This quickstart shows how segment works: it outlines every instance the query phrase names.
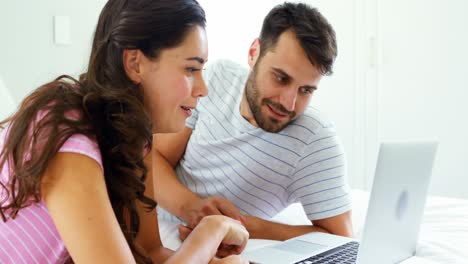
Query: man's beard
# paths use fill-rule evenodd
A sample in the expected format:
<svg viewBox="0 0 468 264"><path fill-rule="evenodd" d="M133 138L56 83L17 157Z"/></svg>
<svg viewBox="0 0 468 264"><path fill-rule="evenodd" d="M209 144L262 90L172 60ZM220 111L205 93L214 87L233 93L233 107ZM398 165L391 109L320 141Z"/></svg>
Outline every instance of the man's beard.
<svg viewBox="0 0 468 264"><path fill-rule="evenodd" d="M279 132L289 124L293 120L296 115L295 111L290 112L284 108L281 104L277 103L265 98L260 101L260 96L258 86L256 81L257 69L258 62L247 79L245 91L248 104L255 120L259 127L268 132L275 133ZM287 121L281 121L277 119L270 116L263 116L261 110L261 105L269 105L274 108L284 113L287 113L289 117Z"/></svg>

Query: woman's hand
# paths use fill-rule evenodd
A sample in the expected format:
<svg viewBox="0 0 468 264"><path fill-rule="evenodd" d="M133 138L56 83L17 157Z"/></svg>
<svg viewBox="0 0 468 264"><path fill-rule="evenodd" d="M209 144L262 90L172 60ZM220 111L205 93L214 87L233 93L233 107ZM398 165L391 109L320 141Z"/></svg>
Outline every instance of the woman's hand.
<svg viewBox="0 0 468 264"><path fill-rule="evenodd" d="M179 226L181 233L185 234L185 240L181 246L166 263L214 263L211 261L222 261L220 263L247 263L236 255L243 251L249 238L249 234L244 226L238 221L222 215L211 215L203 218L194 229L190 229L184 226ZM226 257L221 259L215 259L215 255L219 257Z"/></svg>
<svg viewBox="0 0 468 264"><path fill-rule="evenodd" d="M227 257L220 259L222 258L213 258L211 262L208 264L248 264L249 262L238 255L232 255Z"/></svg>
<svg viewBox="0 0 468 264"><path fill-rule="evenodd" d="M224 257L235 254L240 254L244 249L247 243L249 236L249 234L245 227L238 221L228 217L220 215L211 215L205 217L201 220L199 225L206 225L214 227L219 225L223 229L225 233L220 245L217 250L216 256L220 257ZM192 229L182 225L179 225L180 238L184 240L192 233Z"/></svg>
<svg viewBox="0 0 468 264"><path fill-rule="evenodd" d="M241 250L239 253L244 249L249 237L249 234L247 230L244 225L241 224L241 222L225 216L217 215L216 217L222 218L222 220L228 227L228 231L225 236L222 242L223 244L227 245L231 245L242 246Z"/></svg>

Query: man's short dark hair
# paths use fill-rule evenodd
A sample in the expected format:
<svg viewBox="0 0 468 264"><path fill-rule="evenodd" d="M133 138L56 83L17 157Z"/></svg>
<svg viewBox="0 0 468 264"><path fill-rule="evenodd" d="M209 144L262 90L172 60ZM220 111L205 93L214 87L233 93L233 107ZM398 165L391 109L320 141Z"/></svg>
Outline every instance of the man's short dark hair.
<svg viewBox="0 0 468 264"><path fill-rule="evenodd" d="M303 3L290 3L286 2L273 8L264 19L260 37L260 57L266 54L269 50L274 49L281 34L287 31L292 31L307 55L310 62L319 69L322 74L327 75L332 74L332 69L334 61L337 55L337 49L335 33L332 27L325 18L318 10Z"/></svg>

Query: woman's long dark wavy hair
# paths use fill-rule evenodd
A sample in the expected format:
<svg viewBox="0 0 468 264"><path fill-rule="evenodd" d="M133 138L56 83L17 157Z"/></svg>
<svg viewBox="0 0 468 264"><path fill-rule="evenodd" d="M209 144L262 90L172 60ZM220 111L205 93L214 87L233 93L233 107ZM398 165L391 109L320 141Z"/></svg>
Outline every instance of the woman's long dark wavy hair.
<svg viewBox="0 0 468 264"><path fill-rule="evenodd" d="M154 200L144 195L147 170L143 162L143 148L151 148L152 134L152 121L144 110L142 89L128 78L124 70L122 57L124 49L139 49L149 58L157 59L161 50L179 45L194 26L205 27L205 13L196 0L110 0L103 8L96 28L87 72L81 75L79 81L67 76L62 76L38 88L22 102L17 112L0 123L0 129L5 129L6 134L4 146L0 153L0 169L7 165L11 171L10 181L4 184L0 181L0 192L6 192L6 199L0 201L0 214L3 220L14 219L19 210L41 200L40 188L42 177L49 163L67 139L74 134L82 134L97 141L101 152L107 189L114 212L134 256L138 263L151 263L150 259L141 252L135 241L139 228L139 217L136 206L137 200L143 203L151 211L157 206ZM74 118L64 113L80 112L80 118Z"/></svg>

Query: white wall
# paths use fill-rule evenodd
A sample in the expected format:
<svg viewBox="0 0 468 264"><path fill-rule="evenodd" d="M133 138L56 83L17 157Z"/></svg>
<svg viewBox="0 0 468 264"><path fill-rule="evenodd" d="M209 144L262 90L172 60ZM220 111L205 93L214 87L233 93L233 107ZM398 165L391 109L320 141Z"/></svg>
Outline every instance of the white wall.
<svg viewBox="0 0 468 264"><path fill-rule="evenodd" d="M100 10L106 1L102 0L87 0L73 1L51 0L16 0L14 1L1 1L0 6L0 74L5 84L9 89L15 101L19 102L30 92L38 86L53 79L61 74L68 74L76 76L84 70L88 59L92 36ZM70 16L71 44L66 46L54 45L53 18L56 15Z"/></svg>
<svg viewBox="0 0 468 264"><path fill-rule="evenodd" d="M462 0L441 1L443 0L417 1L392 0L394 1L381 1L379 9L380 13L379 29L381 49L379 88L380 138L407 139L433 137L438 138L440 143L433 174L431 193L436 194L468 198L468 103L468 68L466 64L468 60L468 17L465 13L468 9L468 1Z"/></svg>
<svg viewBox="0 0 468 264"><path fill-rule="evenodd" d="M464 11L468 9L468 0L395 1L375 0L305 0L321 11L333 25L337 33L339 53L335 67L335 74L324 79L312 103L334 120L347 152L350 182L353 187L369 188L372 179L378 143L381 139L398 140L438 137L441 142L432 180L431 193L442 195L468 198L468 132L468 123L464 116L468 111L468 106L465 102L468 98L468 67L464 66L468 58L468 17L464 16ZM88 58L91 38L97 18L105 0L62 1L58 0L17 0L1 2L0 7L0 73L16 104L35 87L63 73L76 75L84 70ZM263 18L272 6L283 1L273 0L255 1L199 0L207 12L210 61L220 58L228 58L246 64L248 47L259 32ZM65 15L70 17L72 43L68 46L58 46L53 43L53 15ZM5 103L2 95L0 106Z"/></svg>
<svg viewBox="0 0 468 264"><path fill-rule="evenodd" d="M1 76L0 77L0 120L4 120L6 118L12 113L13 113L15 106L16 105L9 91L4 84L4 83Z"/></svg>

